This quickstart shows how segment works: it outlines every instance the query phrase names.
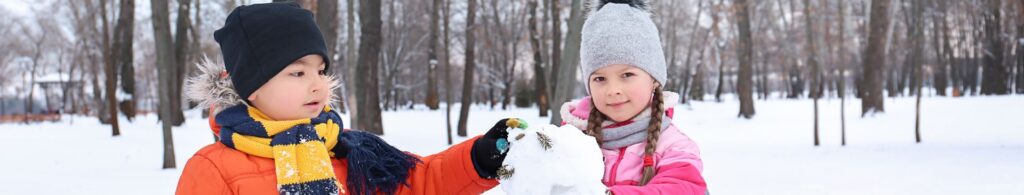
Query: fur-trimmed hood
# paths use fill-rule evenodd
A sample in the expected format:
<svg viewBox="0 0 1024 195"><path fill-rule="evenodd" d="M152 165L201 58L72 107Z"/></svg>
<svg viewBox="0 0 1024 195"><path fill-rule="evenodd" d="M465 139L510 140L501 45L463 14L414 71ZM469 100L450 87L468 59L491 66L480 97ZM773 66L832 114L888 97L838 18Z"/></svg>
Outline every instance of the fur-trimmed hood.
<svg viewBox="0 0 1024 195"><path fill-rule="evenodd" d="M224 65L213 61L204 57L200 62L196 64L199 70L199 74L186 79L185 91L186 95L190 101L198 102L200 107L213 109L212 115L218 113L223 109L234 105L243 104L247 104L242 97L238 95L233 86L230 76L227 72ZM334 92L340 86L338 80L333 76L328 76L328 87L330 92L329 105L334 105L337 101L338 96Z"/></svg>

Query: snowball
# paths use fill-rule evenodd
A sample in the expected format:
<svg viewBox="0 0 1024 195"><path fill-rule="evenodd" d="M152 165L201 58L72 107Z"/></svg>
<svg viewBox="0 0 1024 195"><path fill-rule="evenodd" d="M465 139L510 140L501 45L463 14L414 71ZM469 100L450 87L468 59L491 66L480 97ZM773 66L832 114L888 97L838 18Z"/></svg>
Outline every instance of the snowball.
<svg viewBox="0 0 1024 195"><path fill-rule="evenodd" d="M607 188L601 182L604 172L604 167L602 153L594 138L585 134L580 130L570 125L559 127L552 125L545 125L522 129L509 129L508 141L510 142L510 148L502 167L499 171L499 179L502 188L506 193L514 195L524 194L604 194Z"/></svg>

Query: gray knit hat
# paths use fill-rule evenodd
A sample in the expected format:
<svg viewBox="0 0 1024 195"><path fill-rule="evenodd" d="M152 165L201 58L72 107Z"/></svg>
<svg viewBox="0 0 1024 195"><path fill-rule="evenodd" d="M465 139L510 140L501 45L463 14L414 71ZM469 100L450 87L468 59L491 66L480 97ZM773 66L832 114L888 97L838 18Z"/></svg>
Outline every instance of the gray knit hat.
<svg viewBox="0 0 1024 195"><path fill-rule="evenodd" d="M666 60L662 48L658 30L651 18L651 13L647 10L644 2L640 0L596 0L592 5L591 11L582 28L581 58L580 62L587 93L590 94L588 77L599 69L607 65L620 64L632 65L645 71L653 77L658 83L665 84L667 77Z"/></svg>

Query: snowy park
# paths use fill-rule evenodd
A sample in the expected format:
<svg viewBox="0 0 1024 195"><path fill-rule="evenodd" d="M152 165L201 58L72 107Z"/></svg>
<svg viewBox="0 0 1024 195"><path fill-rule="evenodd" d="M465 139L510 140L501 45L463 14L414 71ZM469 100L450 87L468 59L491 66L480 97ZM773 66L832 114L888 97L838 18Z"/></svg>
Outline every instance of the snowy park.
<svg viewBox="0 0 1024 195"><path fill-rule="evenodd" d="M1024 95L964 98L928 97L922 99L922 143L914 142L914 98L888 98L886 113L860 117L856 102L846 102L846 146L840 146L839 100L820 101L821 146L813 146L813 106L810 100L777 100L757 101L759 117L749 120L736 117L737 102L696 102L676 107L675 124L700 145L705 167L704 174L712 194L1024 194L1024 123L1018 123L1024 115ZM181 169L161 169L162 155L161 130L153 115L145 115L122 125L122 136L111 138L108 126L98 124L96 118L71 116L58 121L33 124L0 124L0 142L5 149L0 151L3 161L0 194L59 194L71 192L78 194L173 194ZM432 111L418 107L413 110L384 112L385 140L403 150L423 155L435 153L447 148L443 111ZM174 129L175 156L179 166L183 165L194 152L213 141L209 126L198 110L187 111L187 123ZM535 109L513 109L506 111L477 105L469 122L469 135L480 135L496 121L506 117L520 117L532 123L543 124L549 119L538 117ZM503 194L499 186L485 194ZM467 138L455 136L456 141Z"/></svg>
<svg viewBox="0 0 1024 195"><path fill-rule="evenodd" d="M1024 1L996 0L297 0L0 0L0 194L204 195L209 194L506 194L839 195L1024 194Z"/></svg>

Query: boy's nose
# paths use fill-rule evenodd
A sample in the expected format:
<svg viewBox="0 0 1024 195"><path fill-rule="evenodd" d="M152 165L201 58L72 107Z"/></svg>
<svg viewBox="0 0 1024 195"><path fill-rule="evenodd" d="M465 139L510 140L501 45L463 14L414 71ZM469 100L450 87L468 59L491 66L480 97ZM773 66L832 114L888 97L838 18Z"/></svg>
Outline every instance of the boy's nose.
<svg viewBox="0 0 1024 195"><path fill-rule="evenodd" d="M313 81L314 79L313 83L311 87L312 88L311 91L313 93L322 92L323 89L328 81L327 82L327 78L322 77L318 78L315 78L314 76Z"/></svg>

